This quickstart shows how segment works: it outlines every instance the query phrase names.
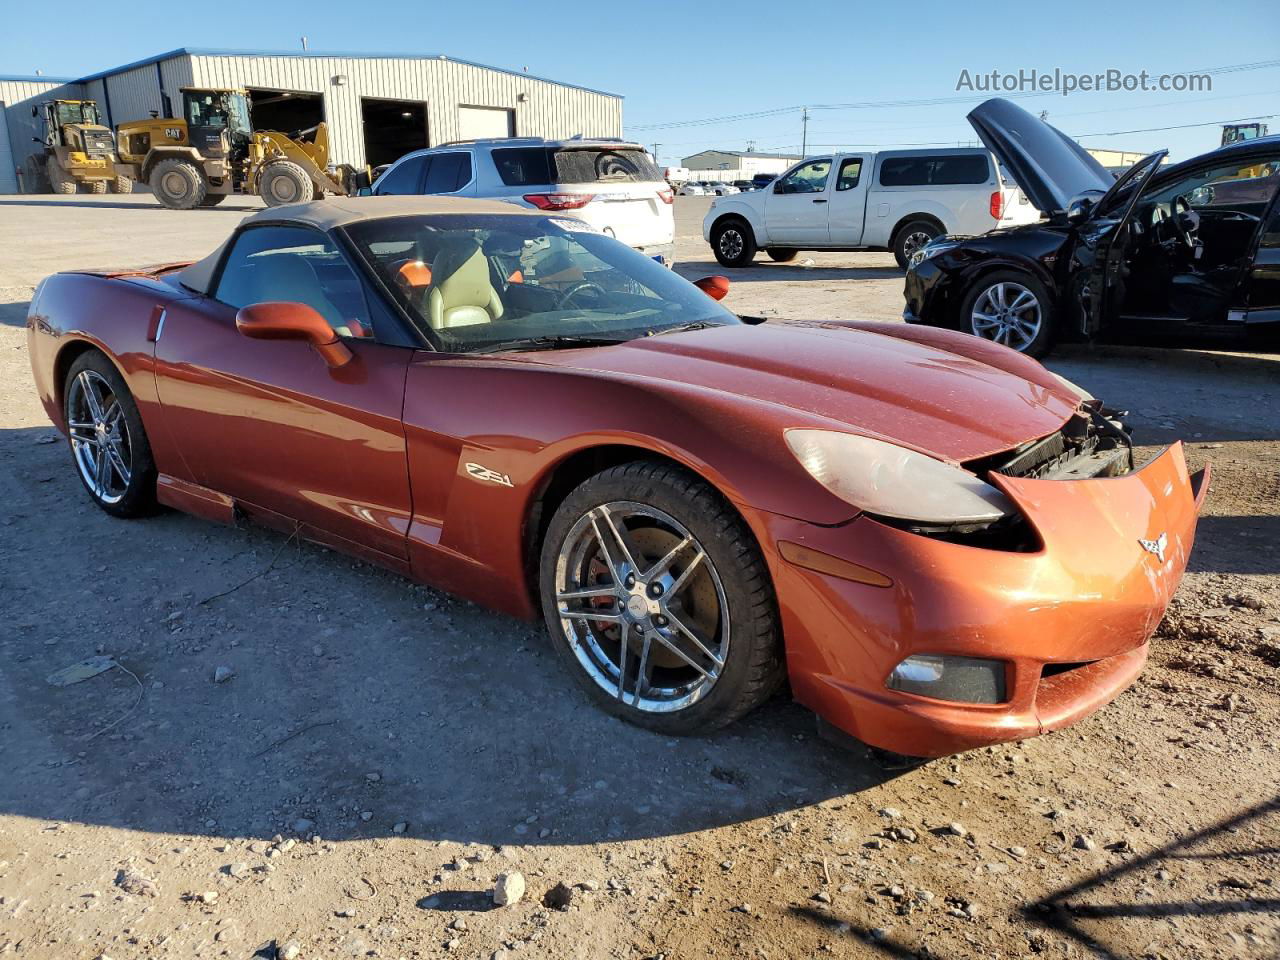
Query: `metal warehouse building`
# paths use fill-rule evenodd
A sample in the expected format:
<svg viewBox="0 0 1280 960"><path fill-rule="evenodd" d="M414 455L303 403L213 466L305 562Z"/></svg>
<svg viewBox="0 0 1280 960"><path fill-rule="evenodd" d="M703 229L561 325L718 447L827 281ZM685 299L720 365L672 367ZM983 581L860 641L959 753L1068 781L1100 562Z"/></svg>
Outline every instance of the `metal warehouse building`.
<svg viewBox="0 0 1280 960"><path fill-rule="evenodd" d="M0 76L0 193L17 192L26 157L41 148L32 139L40 134L30 109L47 98L94 99L109 126L181 110L181 87L237 87L249 90L255 129L300 130L325 120L329 125L331 160L358 166L389 163L407 151L460 139L500 136L621 137L623 99L617 95L437 55L227 51L184 48L79 79Z"/></svg>

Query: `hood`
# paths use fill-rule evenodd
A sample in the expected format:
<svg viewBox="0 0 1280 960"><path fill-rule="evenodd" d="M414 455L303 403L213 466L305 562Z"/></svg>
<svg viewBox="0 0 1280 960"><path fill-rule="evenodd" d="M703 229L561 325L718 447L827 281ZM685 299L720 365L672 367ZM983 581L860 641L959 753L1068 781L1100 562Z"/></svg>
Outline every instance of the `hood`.
<svg viewBox="0 0 1280 960"><path fill-rule="evenodd" d="M633 340L616 346L578 350L508 354L505 359L621 375L632 381L659 381L747 397L779 408L778 427L824 426L883 439L955 463L998 453L1057 431L1074 411L1079 401L1064 388L1037 383L1009 371L933 345L870 331L779 321L756 326L738 325Z"/></svg>
<svg viewBox="0 0 1280 960"><path fill-rule="evenodd" d="M996 98L983 103L968 114L968 119L984 144L1010 173L1029 200L1043 213L1051 215L1065 211L1071 199L1087 191L1106 192L1115 180L1098 161L1076 142L1052 126L1007 100Z"/></svg>

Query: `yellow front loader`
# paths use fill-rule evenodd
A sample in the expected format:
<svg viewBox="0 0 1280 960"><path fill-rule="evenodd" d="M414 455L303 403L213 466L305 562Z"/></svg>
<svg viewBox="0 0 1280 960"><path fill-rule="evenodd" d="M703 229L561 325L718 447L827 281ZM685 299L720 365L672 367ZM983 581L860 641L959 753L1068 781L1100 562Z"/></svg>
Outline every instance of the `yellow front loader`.
<svg viewBox="0 0 1280 960"><path fill-rule="evenodd" d="M129 193L133 182L116 174L116 145L110 129L102 124L96 102L92 100L49 100L32 109L32 116L40 121L44 139L36 138L44 147L43 151L27 158L28 190L43 192L44 188L63 194L75 194L82 183L91 193L104 194L111 188L118 193Z"/></svg>
<svg viewBox="0 0 1280 960"><path fill-rule="evenodd" d="M252 130L248 98L245 90L183 88L183 119L158 118L122 124L117 128L120 154L119 173L146 182L163 205L177 210L216 205L233 193L260 195L269 206L320 199L326 192L345 196L353 192L354 170L346 165L330 170L326 124L291 134Z"/></svg>

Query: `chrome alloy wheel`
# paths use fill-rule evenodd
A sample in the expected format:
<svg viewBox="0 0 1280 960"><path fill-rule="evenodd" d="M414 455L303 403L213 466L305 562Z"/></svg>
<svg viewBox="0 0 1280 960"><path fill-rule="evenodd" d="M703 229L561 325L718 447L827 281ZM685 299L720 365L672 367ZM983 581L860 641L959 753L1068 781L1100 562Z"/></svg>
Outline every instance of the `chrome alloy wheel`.
<svg viewBox="0 0 1280 960"><path fill-rule="evenodd" d="M85 483L97 499L106 504L117 504L126 495L132 474L132 445L123 409L107 381L94 370L84 370L76 376L69 391L67 410L69 436L75 462Z"/></svg>
<svg viewBox="0 0 1280 960"><path fill-rule="evenodd" d="M934 239L933 235L923 231L914 231L907 235L903 242L903 252L908 265L914 265L917 256L930 241Z"/></svg>
<svg viewBox="0 0 1280 960"><path fill-rule="evenodd" d="M980 294L974 303L970 319L971 329L974 334L1020 351L1025 350L1038 336L1043 321L1041 304L1036 296L1026 287L1014 281L1001 281L990 286Z"/></svg>
<svg viewBox="0 0 1280 960"><path fill-rule="evenodd" d="M737 258L743 253L744 245L744 240L739 228L731 226L726 228L721 232L718 244L720 253L725 259L732 260Z"/></svg>
<svg viewBox="0 0 1280 960"><path fill-rule="evenodd" d="M706 696L722 674L729 651L730 633L727 602L722 581L705 549L682 523L655 507L620 500L595 507L579 518L565 537L555 563L555 590L559 622L572 652L587 674L609 695L643 712L668 713L690 706Z"/></svg>

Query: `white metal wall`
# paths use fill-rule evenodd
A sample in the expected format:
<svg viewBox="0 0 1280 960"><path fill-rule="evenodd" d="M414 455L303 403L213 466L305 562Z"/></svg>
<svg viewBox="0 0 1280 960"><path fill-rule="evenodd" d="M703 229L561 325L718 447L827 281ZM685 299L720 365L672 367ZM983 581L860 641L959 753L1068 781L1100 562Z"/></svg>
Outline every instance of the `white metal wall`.
<svg viewBox="0 0 1280 960"><path fill-rule="evenodd" d="M0 193L15 192L17 188L15 171L24 167L27 157L43 149L42 145L32 141L41 134L39 121L31 116L31 109L46 99L81 99L84 95L81 85L39 79L33 80L0 80L0 102L4 103L2 120L8 136L12 159L6 163L7 169L0 176Z"/></svg>
<svg viewBox="0 0 1280 960"><path fill-rule="evenodd" d="M11 194L17 192L18 184L16 173L16 166L10 144L7 125L4 121L5 105L4 101L0 99L0 194Z"/></svg>
<svg viewBox="0 0 1280 960"><path fill-rule="evenodd" d="M444 59L291 57L239 55L191 55L192 85L260 87L322 94L334 161L361 165L365 162L360 103L362 97L425 101L430 143L434 145L459 138L459 105L513 109L517 136L567 137L572 135L621 137L623 101L618 97Z"/></svg>

